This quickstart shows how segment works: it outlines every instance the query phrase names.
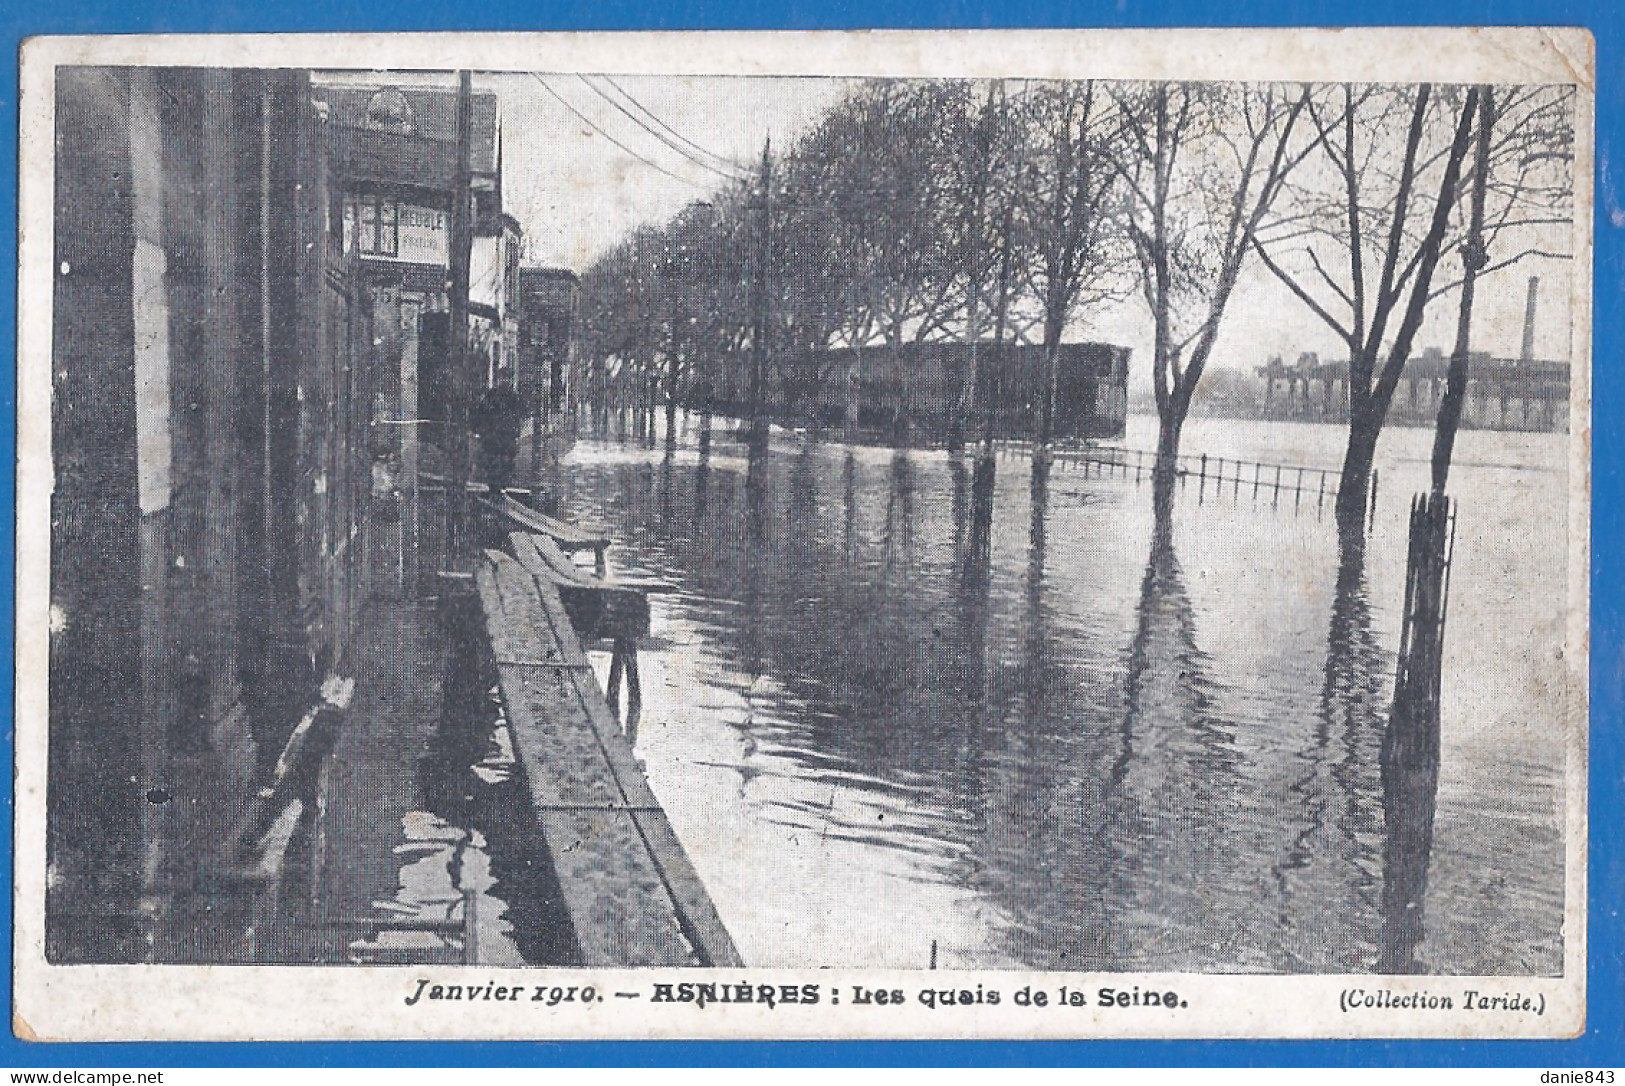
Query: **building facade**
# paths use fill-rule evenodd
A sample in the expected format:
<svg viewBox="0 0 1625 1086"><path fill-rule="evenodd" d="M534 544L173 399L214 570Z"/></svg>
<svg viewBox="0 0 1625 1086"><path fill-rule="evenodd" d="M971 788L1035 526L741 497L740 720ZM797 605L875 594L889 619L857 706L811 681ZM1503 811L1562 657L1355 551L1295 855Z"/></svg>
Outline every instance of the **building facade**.
<svg viewBox="0 0 1625 1086"><path fill-rule="evenodd" d="M518 377L521 395L554 416L580 407L582 400L580 329L581 282L576 274L569 269L553 267L526 267L519 269L520 325Z"/></svg>
<svg viewBox="0 0 1625 1086"><path fill-rule="evenodd" d="M54 247L52 605L49 726L47 953L53 962L232 961L298 956L295 948L272 946L274 892L236 849L258 785L268 776L325 679L348 669L371 548L368 492L373 313L356 254L343 246L341 191L329 151L331 126L300 71L62 67L57 71Z"/></svg>
<svg viewBox="0 0 1625 1086"><path fill-rule="evenodd" d="M416 542L432 534L436 514L422 499L421 477L452 475L449 449L465 424L455 417L460 396L475 397L515 355L518 342L518 263L522 237L518 222L502 210L500 105L494 92L472 92L467 152L470 236L466 342L467 388L457 390L453 368L457 353L452 328L454 202L459 183L456 91L448 88L368 85L317 80L312 92L328 115L334 168L342 184L343 250L357 255L373 318L372 440L374 500L387 509L391 527L378 560L395 564L397 589L405 592L423 573Z"/></svg>

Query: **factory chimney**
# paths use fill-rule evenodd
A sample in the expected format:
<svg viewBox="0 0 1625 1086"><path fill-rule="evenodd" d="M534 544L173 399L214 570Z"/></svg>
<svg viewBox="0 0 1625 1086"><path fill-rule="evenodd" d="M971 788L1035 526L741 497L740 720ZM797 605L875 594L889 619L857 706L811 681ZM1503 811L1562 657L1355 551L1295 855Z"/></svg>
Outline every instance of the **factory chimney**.
<svg viewBox="0 0 1625 1086"><path fill-rule="evenodd" d="M1534 357L1534 337L1539 285L1540 281L1538 276L1529 276L1520 358L1521 361L1532 361Z"/></svg>

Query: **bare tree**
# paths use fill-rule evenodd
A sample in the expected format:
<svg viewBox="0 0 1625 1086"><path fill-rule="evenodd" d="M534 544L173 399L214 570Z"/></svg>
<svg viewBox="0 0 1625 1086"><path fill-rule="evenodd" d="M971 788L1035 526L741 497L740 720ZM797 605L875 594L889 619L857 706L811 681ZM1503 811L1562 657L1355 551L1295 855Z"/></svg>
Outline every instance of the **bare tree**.
<svg viewBox="0 0 1625 1086"><path fill-rule="evenodd" d="M980 387L985 385L980 354L988 305L987 291L992 283L999 251L998 230L1011 200L1012 127L1004 83L996 80L986 86L985 99L978 107L976 87L964 82L944 85L936 166L946 171L950 180L943 202L941 228L945 237L944 280L952 280L962 299L961 337L966 346L966 368L954 405L948 442L951 450L962 447L964 428Z"/></svg>
<svg viewBox="0 0 1625 1086"><path fill-rule="evenodd" d="M1038 458L1046 457L1053 426L1057 356L1062 336L1081 305L1111 298L1115 282L1112 243L1120 229L1111 205L1120 177L1111 157L1123 123L1122 113L1114 108L1110 96L1092 81L1041 84L1026 98L1023 120L1027 147L1018 200L1027 239L1026 284L1042 315L1043 366L1036 440Z"/></svg>
<svg viewBox="0 0 1625 1086"><path fill-rule="evenodd" d="M1153 486L1158 514L1168 509L1176 474L1181 432L1195 391L1213 349L1228 302L1255 237L1290 171L1307 155L1312 144L1294 143L1293 132L1310 99L1308 87L1176 83L1133 84L1114 92L1124 132L1114 161L1123 180L1126 228L1140 266L1141 291L1154 325L1152 375L1160 426Z"/></svg>
<svg viewBox="0 0 1625 1086"><path fill-rule="evenodd" d="M1479 90L1490 95L1491 113L1478 119L1485 131L1482 171L1484 175L1483 220L1477 229L1488 259L1476 273L1479 279L1530 259L1572 260L1571 235L1573 220L1573 87L1539 85ZM1464 243L1471 224L1456 217L1447 236L1447 248L1458 238ZM1463 194L1477 185L1477 142L1473 166L1465 166L1460 185ZM1461 276L1436 283L1429 300L1460 288L1466 267Z"/></svg>
<svg viewBox="0 0 1625 1086"><path fill-rule="evenodd" d="M1314 99L1307 110L1323 158L1320 171L1302 171L1288 212L1257 233L1253 243L1265 266L1348 346L1349 432L1336 506L1338 526L1345 542L1361 541L1376 443L1434 287L1433 278L1444 248L1480 93L1469 89L1457 108L1438 99L1431 84L1402 87L1344 85Z"/></svg>

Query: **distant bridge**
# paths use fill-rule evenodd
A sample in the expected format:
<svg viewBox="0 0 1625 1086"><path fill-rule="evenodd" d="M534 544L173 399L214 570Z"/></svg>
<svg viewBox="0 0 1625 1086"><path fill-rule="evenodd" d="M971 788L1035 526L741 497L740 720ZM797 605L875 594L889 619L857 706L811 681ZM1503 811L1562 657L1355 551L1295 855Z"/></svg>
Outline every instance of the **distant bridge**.
<svg viewBox="0 0 1625 1086"><path fill-rule="evenodd" d="M1483 352L1472 354L1468 371L1469 381L1462 419L1464 427L1495 430L1567 432L1569 423L1570 363L1532 359L1496 359ZM1348 360L1322 362L1314 353L1304 353L1295 365L1286 365L1278 355L1254 372L1265 381L1264 413L1267 417L1335 421L1345 421L1349 415ZM1407 361L1390 412L1391 421L1429 424L1434 420L1445 388L1449 359L1442 351L1431 349Z"/></svg>

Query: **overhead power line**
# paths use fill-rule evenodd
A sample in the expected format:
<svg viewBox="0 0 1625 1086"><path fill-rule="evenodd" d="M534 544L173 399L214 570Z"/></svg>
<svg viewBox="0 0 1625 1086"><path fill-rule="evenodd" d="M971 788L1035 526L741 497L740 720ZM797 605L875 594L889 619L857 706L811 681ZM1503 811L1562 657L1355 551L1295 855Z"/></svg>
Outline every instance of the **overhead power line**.
<svg viewBox="0 0 1625 1086"><path fill-rule="evenodd" d="M707 188L705 184L683 176L668 169L652 161L614 137L585 115L560 94L537 73L530 73L537 83L577 118L626 154L662 174L680 182L702 189Z"/></svg>
<svg viewBox="0 0 1625 1086"><path fill-rule="evenodd" d="M586 76L578 73L578 79L601 98L665 146L693 164L727 179L737 181L741 179L738 175L706 162L671 138L654 128L600 88L588 80ZM639 104L628 96L633 105ZM722 161L720 156L710 155ZM702 153L711 154L702 149Z"/></svg>
<svg viewBox="0 0 1625 1086"><path fill-rule="evenodd" d="M741 164L711 151L685 136L645 106L634 96L608 75L600 75L601 79L613 88L638 110L671 136L691 149L732 169L742 169Z"/></svg>

